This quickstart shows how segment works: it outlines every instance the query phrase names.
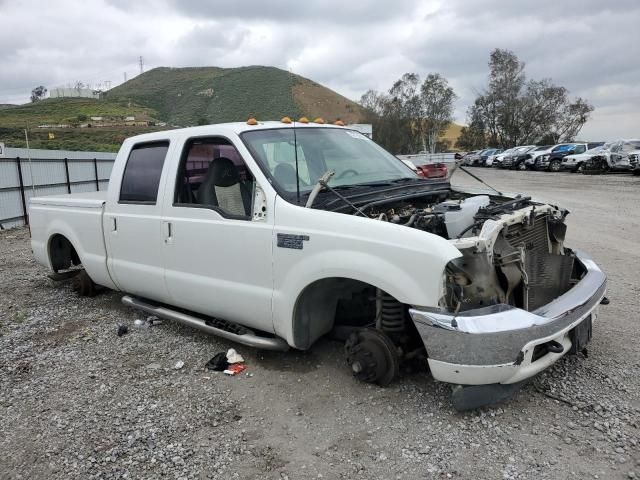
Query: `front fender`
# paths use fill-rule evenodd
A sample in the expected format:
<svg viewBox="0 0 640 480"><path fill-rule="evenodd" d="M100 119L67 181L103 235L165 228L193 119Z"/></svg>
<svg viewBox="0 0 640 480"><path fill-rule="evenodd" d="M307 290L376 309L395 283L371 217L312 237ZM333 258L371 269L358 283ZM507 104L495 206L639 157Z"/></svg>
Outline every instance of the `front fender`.
<svg viewBox="0 0 640 480"><path fill-rule="evenodd" d="M274 292L273 303L275 332L292 343L291 325L297 299L307 286L319 280L330 278L346 278L364 282L383 290L406 305L437 306L441 292L442 274L447 263L462 254L444 238L408 227L345 214L302 208L289 204L278 197L276 208L276 225L274 235ZM303 240L301 249L278 246L277 233L303 236L309 240Z"/></svg>

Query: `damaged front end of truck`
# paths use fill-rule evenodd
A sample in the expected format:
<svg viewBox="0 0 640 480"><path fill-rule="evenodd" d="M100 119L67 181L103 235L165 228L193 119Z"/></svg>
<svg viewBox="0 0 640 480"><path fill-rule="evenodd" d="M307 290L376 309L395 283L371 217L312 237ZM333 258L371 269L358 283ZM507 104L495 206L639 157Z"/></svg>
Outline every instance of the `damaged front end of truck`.
<svg viewBox="0 0 640 480"><path fill-rule="evenodd" d="M430 369L435 379L459 385L453 392L454 407L463 410L488 404L510 396L525 381L551 365L562 356L584 351L590 339L598 305L605 299L606 276L587 254L567 248L565 242L567 210L534 202L527 198L506 199L498 196L475 214L470 237L450 239L463 255L447 264L443 279L443 293L439 308L410 308L409 313L426 348Z"/></svg>

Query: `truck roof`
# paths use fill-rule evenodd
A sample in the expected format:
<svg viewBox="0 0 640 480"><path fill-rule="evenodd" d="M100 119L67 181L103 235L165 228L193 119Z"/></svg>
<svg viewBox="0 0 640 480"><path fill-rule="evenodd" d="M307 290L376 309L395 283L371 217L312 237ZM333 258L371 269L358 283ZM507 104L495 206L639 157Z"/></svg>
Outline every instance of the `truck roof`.
<svg viewBox="0 0 640 480"><path fill-rule="evenodd" d="M284 123L280 121L263 121L251 126L246 122L232 122L206 125L166 130L138 135L128 138L128 140L141 141L148 141L170 139L175 136L182 136L186 133L189 135L213 135L240 134L247 131L260 130L279 128L316 128L327 128L350 129L348 126L344 126L311 122L305 123L296 122L288 123Z"/></svg>

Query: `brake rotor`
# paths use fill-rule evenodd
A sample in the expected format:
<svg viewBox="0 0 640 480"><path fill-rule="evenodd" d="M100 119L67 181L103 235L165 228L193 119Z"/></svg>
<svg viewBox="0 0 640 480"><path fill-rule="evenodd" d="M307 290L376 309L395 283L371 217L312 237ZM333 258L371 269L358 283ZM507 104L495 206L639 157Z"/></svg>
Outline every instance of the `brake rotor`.
<svg viewBox="0 0 640 480"><path fill-rule="evenodd" d="M351 368L355 377L362 381L370 383L376 383L381 386L388 386L399 373L400 362L397 350L391 339L384 332L371 328L366 328L354 332L350 335L345 344L345 351L348 364Z"/></svg>

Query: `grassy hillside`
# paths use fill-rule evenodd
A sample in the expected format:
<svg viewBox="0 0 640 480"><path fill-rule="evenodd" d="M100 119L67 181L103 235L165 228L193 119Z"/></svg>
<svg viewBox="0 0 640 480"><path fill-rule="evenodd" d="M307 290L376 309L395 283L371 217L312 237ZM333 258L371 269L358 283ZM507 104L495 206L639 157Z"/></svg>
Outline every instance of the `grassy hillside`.
<svg viewBox="0 0 640 480"><path fill-rule="evenodd" d="M44 124L66 124L73 125L87 122L87 118L93 116L101 116L107 119L123 119L128 116L135 116L137 120L150 120L156 117L157 113L152 109L124 101L108 101L80 98L58 98L54 99L47 99L6 109L0 110L0 127L11 128L32 128Z"/></svg>
<svg viewBox="0 0 640 480"><path fill-rule="evenodd" d="M33 103L0 109L0 140L8 146L17 147L26 147L24 132L25 127L29 130L30 146L34 148L103 151L117 151L123 140L129 136L154 130L152 128L142 127L65 128L36 128L40 125L70 125L76 127L80 124L90 122L89 117L100 116L107 120L122 120L128 116L134 116L136 120L145 121L154 120L158 114L152 109L121 100L111 101L77 98L65 98L63 99L48 99ZM53 134L54 138L49 138L49 133Z"/></svg>
<svg viewBox="0 0 640 480"><path fill-rule="evenodd" d="M85 128L53 129L29 129L30 148L35 148L55 150L64 150L117 152L123 140L128 137L163 129L158 127L105 127L89 129ZM4 142L8 147L25 148L26 144L23 128L4 128L0 127L0 142ZM50 131L54 135L53 139L49 138Z"/></svg>
<svg viewBox="0 0 640 480"><path fill-rule="evenodd" d="M275 67L252 66L236 68L203 67L199 68L155 68L109 91L107 98L131 101L157 110L160 119L179 125L194 125L200 123L213 123L245 120L251 116L264 120L274 120L286 115L297 118L302 115L310 117L325 116L328 121L339 117L354 122L360 120L360 106L319 84Z"/></svg>
<svg viewBox="0 0 640 480"><path fill-rule="evenodd" d="M102 100L75 98L49 99L30 104L0 108L0 141L15 147L25 146L23 129L28 128L31 144L35 148L116 151L125 137L156 129L151 127L51 128L36 128L40 125L69 125L77 127L93 116L100 116L107 120L122 120L129 115L143 121L156 120L177 126L186 126L233 121L244 121L252 115L261 120L277 120L286 115L296 119L304 115L311 119L320 116L329 122L339 118L348 123L362 122L364 117L361 107L354 102L311 80L274 67L251 66L236 68L203 67L199 68L155 68L110 90ZM53 133L54 139L49 139L49 132Z"/></svg>
<svg viewBox="0 0 640 480"><path fill-rule="evenodd" d="M449 143L451 149L455 149L455 145L457 140L460 135L463 126L455 123L451 123L446 131L440 138L442 140L447 140Z"/></svg>

